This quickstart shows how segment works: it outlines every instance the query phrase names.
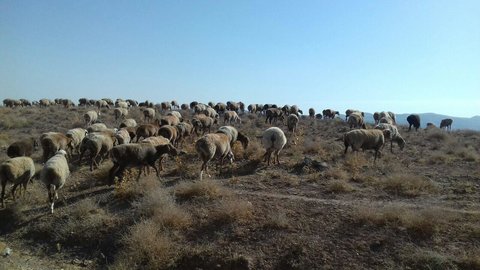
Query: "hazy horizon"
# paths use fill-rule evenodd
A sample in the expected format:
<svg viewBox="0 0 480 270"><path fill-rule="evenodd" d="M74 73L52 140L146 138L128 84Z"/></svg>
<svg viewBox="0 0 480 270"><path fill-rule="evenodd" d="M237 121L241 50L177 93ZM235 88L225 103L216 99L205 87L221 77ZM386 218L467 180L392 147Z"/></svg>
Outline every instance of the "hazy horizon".
<svg viewBox="0 0 480 270"><path fill-rule="evenodd" d="M397 113L433 113L461 117L479 116L480 100L480 1L431 1L242 1L238 2L228 1L177 2L157 1L132 2L128 1L0 1L0 98L69 98L76 102L80 97L95 98L131 98L141 101L146 99L156 102L176 100L185 103L195 100L203 102L242 101L246 104L255 103L297 104L305 113L311 106L317 110L332 108L343 113L347 107L369 112L388 110Z"/></svg>

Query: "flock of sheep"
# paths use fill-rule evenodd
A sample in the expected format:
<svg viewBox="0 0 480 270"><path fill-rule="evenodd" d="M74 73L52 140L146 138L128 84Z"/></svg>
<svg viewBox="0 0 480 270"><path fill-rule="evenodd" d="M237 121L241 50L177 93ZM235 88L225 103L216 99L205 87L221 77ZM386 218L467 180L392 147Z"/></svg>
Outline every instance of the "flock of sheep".
<svg viewBox="0 0 480 270"><path fill-rule="evenodd" d="M241 102L214 103L204 104L196 102L180 105L175 101L156 104L147 101L139 103L133 100L118 99L114 102L109 99L93 100L82 98L77 106L93 107L84 114L85 128L74 128L65 133L57 132L47 132L42 134L39 139L32 138L15 142L8 147L7 154L10 158L0 165L1 203L4 208L5 189L8 182L12 183L11 195L14 200L17 186L22 185L24 193L28 183L36 174L34 162L30 157L39 144L42 148L44 165L38 176L47 188L51 211L53 214L55 201L58 197L57 191L62 188L70 174L68 160L72 161L72 155L77 154L79 164L88 152L91 172L98 167L104 159L110 158L114 166L110 169L108 184L113 184L117 176L120 182L127 167L138 167L138 179L143 171L152 166L158 176L163 167L162 161L167 155L174 156L180 152L176 149L183 145L185 138L195 135L199 136L195 143L195 149L202 162L200 173L200 180L208 170L208 163L216 157L223 163L226 159L233 163L234 157L232 149L233 144L239 141L245 150L248 146L250 139L233 126L241 123L241 115L245 110L245 105ZM395 141L402 150L405 143L396 126L395 114L391 112L374 113L375 127L367 130L363 112L349 109L345 113L347 122L351 130L342 135L346 154L349 147L354 151L371 149L375 151L374 163L379 156L386 139L390 140L391 151ZM285 123L292 137L292 145L296 142L295 131L303 113L296 105L279 107L273 104L252 104L247 107L248 113L265 115L265 123L275 124L279 121ZM279 155L287 142L287 137L281 128L274 126L264 130L261 141L265 151L263 158L269 166L273 155L273 163L279 164ZM27 100L4 99L3 104L7 107L60 105L67 108L75 105L71 100L65 99L48 100L44 99L31 103ZM119 123L118 128L110 128L99 122L100 108L112 109L115 120ZM312 119L333 119L339 112L331 109L322 110L322 114L315 114L315 109L311 108L307 111ZM130 107L141 107L143 119L128 118ZM420 126L420 116L413 114L407 117L407 122L417 130ZM452 119L443 119L439 127L451 129ZM179 110L191 111L191 119L185 120ZM220 122L223 117L223 125L212 133L212 127ZM163 113L158 117L158 112Z"/></svg>

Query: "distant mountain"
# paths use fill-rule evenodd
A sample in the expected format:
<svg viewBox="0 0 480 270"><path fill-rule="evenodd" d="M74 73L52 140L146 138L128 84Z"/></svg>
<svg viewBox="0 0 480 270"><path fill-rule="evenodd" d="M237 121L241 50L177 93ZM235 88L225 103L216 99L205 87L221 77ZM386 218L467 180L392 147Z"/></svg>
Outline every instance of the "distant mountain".
<svg viewBox="0 0 480 270"><path fill-rule="evenodd" d="M421 121L421 128L425 128L427 123L433 123L438 127L442 119L449 118L453 119L452 129L467 129L480 131L480 116L475 116L470 118L460 117L453 117L451 116L432 113L419 113ZM397 123L403 125L408 125L407 118L409 114L396 114ZM373 118L373 114L369 113L365 113L365 118L368 123L372 123L374 122ZM342 116L345 120L345 115Z"/></svg>

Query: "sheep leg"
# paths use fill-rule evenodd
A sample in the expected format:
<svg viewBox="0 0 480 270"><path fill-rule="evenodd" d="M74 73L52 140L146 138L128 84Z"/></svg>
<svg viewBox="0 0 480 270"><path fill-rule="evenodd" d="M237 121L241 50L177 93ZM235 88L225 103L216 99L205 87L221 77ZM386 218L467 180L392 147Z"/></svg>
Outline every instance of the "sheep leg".
<svg viewBox="0 0 480 270"><path fill-rule="evenodd" d="M117 175L119 167L119 164L115 164L114 162L114 166L110 169L109 174L109 183L110 185L113 184L115 176Z"/></svg>
<svg viewBox="0 0 480 270"><path fill-rule="evenodd" d="M1 186L2 184L1 199L1 205L3 209L4 206L4 200L5 190L6 184L6 180L2 180Z"/></svg>
<svg viewBox="0 0 480 270"><path fill-rule="evenodd" d="M12 197L14 201L16 200L15 195L16 188L17 188L20 183L15 183L12 188L11 193Z"/></svg>

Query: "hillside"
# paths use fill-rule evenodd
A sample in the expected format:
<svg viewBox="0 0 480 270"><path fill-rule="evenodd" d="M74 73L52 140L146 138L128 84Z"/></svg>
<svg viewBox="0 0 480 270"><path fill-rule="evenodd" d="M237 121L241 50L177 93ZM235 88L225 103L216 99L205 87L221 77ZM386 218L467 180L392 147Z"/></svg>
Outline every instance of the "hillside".
<svg viewBox="0 0 480 270"><path fill-rule="evenodd" d="M272 125L266 123L263 115L241 114L242 123L235 126L251 140L246 150L237 142L233 147L235 162L218 166L216 161L210 165L211 177L198 181L201 163L195 151L194 142L198 137L188 138L178 148L180 155L166 158L159 180L154 173L142 174L137 183L137 168L128 171L123 182L111 186L105 185L112 162L107 160L91 173L87 162L78 163L78 153L69 160L71 174L66 184L60 191L54 214L50 214L47 202L47 191L37 178L28 186L26 194L13 201L7 188L6 209L0 209L0 253L8 246L12 251L11 255L0 257L0 269L480 269L480 131L455 130L449 133L435 128L409 132L401 124L400 131L407 143L402 152L395 143L391 153L389 141L382 151L382 157L374 164L372 151L344 154L344 145L339 139L350 128L340 119L328 120L300 119L297 138L293 138L281 121L276 124L286 132L289 141L280 154L280 164L267 166L262 160L264 151L260 139L263 131ZM44 132L52 131L65 132L69 129L83 126L83 114L90 108L76 107L68 109L54 106L47 108L0 108L0 161L6 160L5 146L16 140L33 136L37 138ZM103 109L99 120L111 127L118 126L111 110ZM139 108L132 108L128 115L142 124L143 117ZM32 156L40 171L42 152L40 148ZM187 121L193 116L187 111L180 111Z"/></svg>

